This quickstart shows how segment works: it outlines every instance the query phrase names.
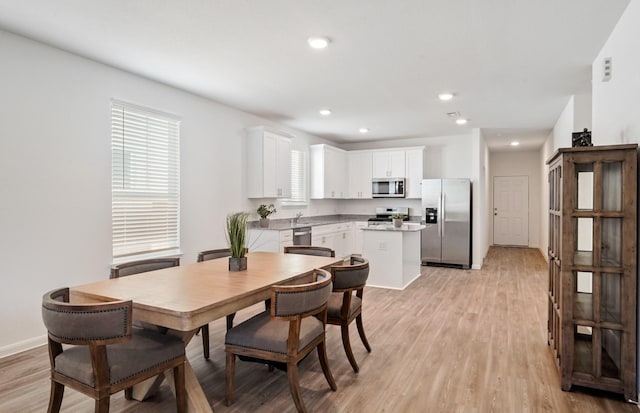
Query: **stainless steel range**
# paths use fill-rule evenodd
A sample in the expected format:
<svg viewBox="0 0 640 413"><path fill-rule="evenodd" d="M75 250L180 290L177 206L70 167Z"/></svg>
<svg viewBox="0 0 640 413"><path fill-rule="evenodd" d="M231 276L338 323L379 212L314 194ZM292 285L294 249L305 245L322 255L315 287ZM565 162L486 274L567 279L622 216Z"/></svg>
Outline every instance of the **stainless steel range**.
<svg viewBox="0 0 640 413"><path fill-rule="evenodd" d="M403 220L408 221L409 219L409 208L405 207L396 207L392 208L380 207L376 207L376 216L372 218L369 218L368 223L369 226L378 225L383 225L392 222L391 215L397 213L402 214L405 216Z"/></svg>

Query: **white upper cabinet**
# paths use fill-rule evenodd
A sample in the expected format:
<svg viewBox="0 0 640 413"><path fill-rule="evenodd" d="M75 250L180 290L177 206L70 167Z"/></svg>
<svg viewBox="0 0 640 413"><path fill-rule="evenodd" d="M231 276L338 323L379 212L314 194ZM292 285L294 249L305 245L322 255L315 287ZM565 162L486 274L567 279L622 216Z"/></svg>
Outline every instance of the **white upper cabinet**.
<svg viewBox="0 0 640 413"><path fill-rule="evenodd" d="M420 147L422 148L407 149L405 154L406 158L406 170L405 179L406 177L405 190L405 198L421 198L422 194L421 187L421 182L424 177L423 169L424 161L424 147Z"/></svg>
<svg viewBox="0 0 640 413"><path fill-rule="evenodd" d="M249 198L287 198L291 196L291 151L292 147L291 136L283 132L268 129L264 127L256 127L248 130L247 139L248 156L247 161L247 189Z"/></svg>
<svg viewBox="0 0 640 413"><path fill-rule="evenodd" d="M347 151L324 144L317 145L310 145L310 169L311 181L310 198L315 199L339 199L346 198L347 194L347 182L346 178L347 170Z"/></svg>
<svg viewBox="0 0 640 413"><path fill-rule="evenodd" d="M405 150L386 150L384 151L374 151L372 157L372 178L390 178L388 177L398 178L405 177L406 169L405 154Z"/></svg>
<svg viewBox="0 0 640 413"><path fill-rule="evenodd" d="M348 181L347 198L356 199L372 199L372 152L368 151L354 151L352 152L347 152L347 169Z"/></svg>

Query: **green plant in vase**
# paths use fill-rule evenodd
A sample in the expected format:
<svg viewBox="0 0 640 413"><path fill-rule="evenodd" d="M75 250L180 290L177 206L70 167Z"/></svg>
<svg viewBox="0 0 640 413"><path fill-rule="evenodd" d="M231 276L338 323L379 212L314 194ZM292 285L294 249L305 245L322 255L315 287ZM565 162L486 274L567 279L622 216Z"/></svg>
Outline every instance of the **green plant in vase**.
<svg viewBox="0 0 640 413"><path fill-rule="evenodd" d="M407 215L399 213L395 213L390 216L392 218L394 226L398 228L402 227L403 221L406 216Z"/></svg>
<svg viewBox="0 0 640 413"><path fill-rule="evenodd" d="M260 226L263 227L268 227L269 225L269 221L268 217L277 211L274 205L275 204L268 204L270 205L262 204L257 208L257 212L260 217Z"/></svg>
<svg viewBox="0 0 640 413"><path fill-rule="evenodd" d="M226 235L231 255L229 259L229 271L239 271L246 270L247 266L247 257L245 256L247 239L247 221L250 214L246 212L237 212L228 215L226 219Z"/></svg>

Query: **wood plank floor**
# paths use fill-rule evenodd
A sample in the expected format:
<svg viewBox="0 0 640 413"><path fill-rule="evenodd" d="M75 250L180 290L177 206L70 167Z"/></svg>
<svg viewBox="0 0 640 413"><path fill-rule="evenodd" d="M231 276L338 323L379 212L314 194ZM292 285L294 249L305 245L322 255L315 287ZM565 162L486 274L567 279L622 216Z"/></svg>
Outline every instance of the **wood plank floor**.
<svg viewBox="0 0 640 413"><path fill-rule="evenodd" d="M536 249L493 248L490 252L481 272L423 266L423 275L404 291L369 288L365 290L364 324L373 352L367 354L353 326L351 338L355 356L361 368L360 374L354 374L344 354L338 328L330 325L327 333L329 362L338 386L338 392L331 392L323 376L315 352L301 363L302 395L309 411L320 412L638 412L637 407L614 395L592 393L585 390L561 392L559 377L546 341L546 263ZM272 373L259 364L238 362L236 374L236 402L230 407L224 406L224 319L211 323L211 361L203 361L199 335L188 345L188 355L215 412L295 412L288 388L286 374L277 370ZM46 348L42 347L0 360L0 412L45 412L49 393L48 360ZM125 400L122 393L112 397L111 412L175 412L174 399L166 382L153 398L143 403ZM93 401L71 390L66 390L62 412L93 412ZM261 310L261 304L239 313L236 319L240 321Z"/></svg>

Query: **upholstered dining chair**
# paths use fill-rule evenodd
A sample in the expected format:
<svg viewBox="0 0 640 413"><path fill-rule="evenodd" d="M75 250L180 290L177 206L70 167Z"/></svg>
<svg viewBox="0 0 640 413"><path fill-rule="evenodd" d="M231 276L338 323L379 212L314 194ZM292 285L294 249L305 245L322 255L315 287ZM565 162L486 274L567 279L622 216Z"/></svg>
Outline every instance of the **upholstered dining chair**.
<svg viewBox="0 0 640 413"><path fill-rule="evenodd" d="M180 265L180 258L157 258L155 259L139 260L120 264L112 267L110 278L117 278L135 274L147 272L166 268L175 267Z"/></svg>
<svg viewBox="0 0 640 413"><path fill-rule="evenodd" d="M331 293L331 274L324 270L316 269L313 274L315 281L307 284L278 286L272 287L270 313L265 311L249 319L227 331L225 339L226 361L226 404L231 405L233 401L234 378L236 355L242 360L265 363L287 371L289 388L296 407L299 412L307 412L301 396L298 378L298 363L316 348L324 375L331 389L335 391L337 387L329 367L326 353L325 338L327 301Z"/></svg>
<svg viewBox="0 0 640 413"><path fill-rule="evenodd" d="M335 257L335 252L333 249L325 247L315 246L297 245L295 246L288 246L284 247L284 253L288 253L299 254L320 256L331 257Z"/></svg>
<svg viewBox="0 0 640 413"><path fill-rule="evenodd" d="M95 412L109 412L110 395L123 390L129 394L133 385L159 374L172 368L175 382L177 412L186 412L186 401L184 368L185 356L184 343L179 338L144 329L132 329L132 301L119 301L95 304L73 304L69 302L69 288L63 288L46 293L42 300L42 317L48 332L48 346L51 370L51 388L48 413L56 413L60 411L65 385L95 399Z"/></svg>
<svg viewBox="0 0 640 413"><path fill-rule="evenodd" d="M348 265L335 265L330 268L333 281L333 291L328 301L327 324L340 325L343 345L345 352L354 372L359 373L359 368L352 351L349 336L349 325L355 320L360 338L367 351L372 352L365 334L362 319L362 308L363 292L369 273L369 260L358 256L351 256Z"/></svg>
<svg viewBox="0 0 640 413"><path fill-rule="evenodd" d="M229 248L225 248L221 249L216 249L204 251L199 252L197 258L197 262L201 262L220 258L229 257L231 256L231 252ZM200 329L202 336L203 351L205 359L209 359L210 355L209 330L209 325L205 323ZM233 320L235 316L235 312L226 316L227 330L231 328L233 324Z"/></svg>

